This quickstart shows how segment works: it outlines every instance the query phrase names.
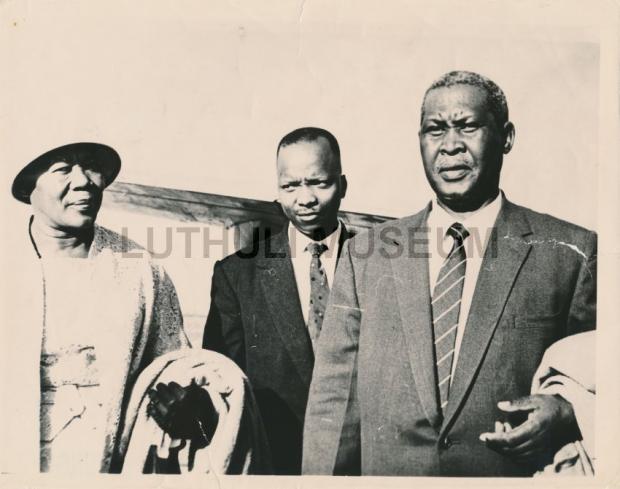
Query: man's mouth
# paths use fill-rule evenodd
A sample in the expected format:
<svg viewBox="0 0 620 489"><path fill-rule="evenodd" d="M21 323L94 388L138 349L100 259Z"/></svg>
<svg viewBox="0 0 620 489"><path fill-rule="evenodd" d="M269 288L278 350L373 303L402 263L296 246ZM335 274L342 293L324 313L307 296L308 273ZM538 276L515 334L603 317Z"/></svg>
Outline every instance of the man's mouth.
<svg viewBox="0 0 620 489"><path fill-rule="evenodd" d="M296 213L297 217L302 220L312 220L316 218L320 214L317 212L306 212L302 213Z"/></svg>
<svg viewBox="0 0 620 489"><path fill-rule="evenodd" d="M78 210L86 211L91 210L94 206L95 202L94 199L90 198L83 198L85 199L81 199L74 201L70 202L67 206L72 207Z"/></svg>
<svg viewBox="0 0 620 489"><path fill-rule="evenodd" d="M464 164L457 165L453 165L448 167L441 168L439 171L440 176L446 181L457 181L462 179L471 171L470 167Z"/></svg>

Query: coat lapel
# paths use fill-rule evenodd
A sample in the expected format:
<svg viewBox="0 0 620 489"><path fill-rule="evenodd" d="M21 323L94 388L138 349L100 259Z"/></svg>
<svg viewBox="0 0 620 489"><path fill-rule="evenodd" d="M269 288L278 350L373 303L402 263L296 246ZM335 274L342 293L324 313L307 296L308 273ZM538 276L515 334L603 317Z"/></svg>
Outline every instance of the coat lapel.
<svg viewBox="0 0 620 489"><path fill-rule="evenodd" d="M338 259L340 258L342 250L347 240L355 236L354 235L350 230L346 229L348 228L343 223L338 245Z"/></svg>
<svg viewBox="0 0 620 489"><path fill-rule="evenodd" d="M440 423L436 387L429 284L428 261L428 245L426 223L430 208L430 204L422 212L405 221L401 236L393 242L394 248L385 250L393 257L390 261L395 279L400 316L411 368L415 381L418 394L426 415L432 426L436 426ZM413 240L409 236L413 232Z"/></svg>
<svg viewBox="0 0 620 489"><path fill-rule="evenodd" d="M314 357L310 338L303 317L295 278L291 260L290 249L288 241L288 228L264 241L264 246L259 251L257 266L263 293L272 320L302 380L309 383L311 379Z"/></svg>
<svg viewBox="0 0 620 489"><path fill-rule="evenodd" d="M530 250L531 246L523 237L532 233L528 221L517 207L506 201L499 215L489 241L476 285L466 325L450 392L449 400L441 430L441 435L448 429L465 398L473 382L487 350L490 341L501 316L506 302L520 269Z"/></svg>

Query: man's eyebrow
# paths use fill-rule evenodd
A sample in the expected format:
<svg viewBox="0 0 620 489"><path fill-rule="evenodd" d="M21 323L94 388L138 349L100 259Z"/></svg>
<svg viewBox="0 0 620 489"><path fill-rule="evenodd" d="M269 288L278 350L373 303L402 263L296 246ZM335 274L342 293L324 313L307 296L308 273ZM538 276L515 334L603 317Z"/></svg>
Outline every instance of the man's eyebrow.
<svg viewBox="0 0 620 489"><path fill-rule="evenodd" d="M281 185L299 183L301 180L299 178L295 178L291 177L292 178L282 178L279 183Z"/></svg>
<svg viewBox="0 0 620 489"><path fill-rule="evenodd" d="M317 181L322 181L329 180L336 177L327 174L325 175L311 176L306 178L305 180L310 182Z"/></svg>
<svg viewBox="0 0 620 489"><path fill-rule="evenodd" d="M446 120L442 118L438 117L427 117L425 116L423 120L423 123L426 124L430 123L437 124L446 124Z"/></svg>
<svg viewBox="0 0 620 489"><path fill-rule="evenodd" d="M471 118L476 119L475 114L466 114L452 121L457 124L461 124L467 122L467 121L473 119Z"/></svg>
<svg viewBox="0 0 620 489"><path fill-rule="evenodd" d="M423 114L423 119L424 121L437 122L444 122L446 118L444 114L441 112L436 112L432 114L426 114L428 113Z"/></svg>
<svg viewBox="0 0 620 489"><path fill-rule="evenodd" d="M424 123L426 124L430 123L442 125L445 125L449 123L456 125L462 125L466 123L473 118L475 119L475 114L467 114L460 117L454 119L450 119L450 120L438 117L431 117L425 118Z"/></svg>

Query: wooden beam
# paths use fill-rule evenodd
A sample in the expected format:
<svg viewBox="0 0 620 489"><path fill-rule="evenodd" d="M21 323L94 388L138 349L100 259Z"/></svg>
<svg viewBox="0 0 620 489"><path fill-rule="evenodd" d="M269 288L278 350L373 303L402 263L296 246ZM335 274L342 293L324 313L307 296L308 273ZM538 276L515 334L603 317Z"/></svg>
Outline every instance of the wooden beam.
<svg viewBox="0 0 620 489"><path fill-rule="evenodd" d="M236 226L251 222L259 222L265 225L281 226L286 220L279 205L274 202L175 189L122 182L115 182L106 189L104 200L104 206L111 209L119 209L159 216L185 222L196 222L223 225L227 227ZM368 228L392 218L383 216L345 211L341 211L339 215L346 225L359 230Z"/></svg>

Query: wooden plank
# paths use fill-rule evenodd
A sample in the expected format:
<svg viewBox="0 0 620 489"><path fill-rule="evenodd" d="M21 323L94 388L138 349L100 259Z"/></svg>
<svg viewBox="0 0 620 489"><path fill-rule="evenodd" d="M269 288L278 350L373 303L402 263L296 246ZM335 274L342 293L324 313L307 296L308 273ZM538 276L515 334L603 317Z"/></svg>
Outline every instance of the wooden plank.
<svg viewBox="0 0 620 489"><path fill-rule="evenodd" d="M229 227L251 222L259 222L267 226L281 226L286 220L278 203L260 200L152 186L122 182L114 182L105 191L104 206L113 209L119 209L165 217L184 222L196 222L221 225ZM366 229L392 218L383 216L345 211L340 211L339 216L347 225L357 230Z"/></svg>

